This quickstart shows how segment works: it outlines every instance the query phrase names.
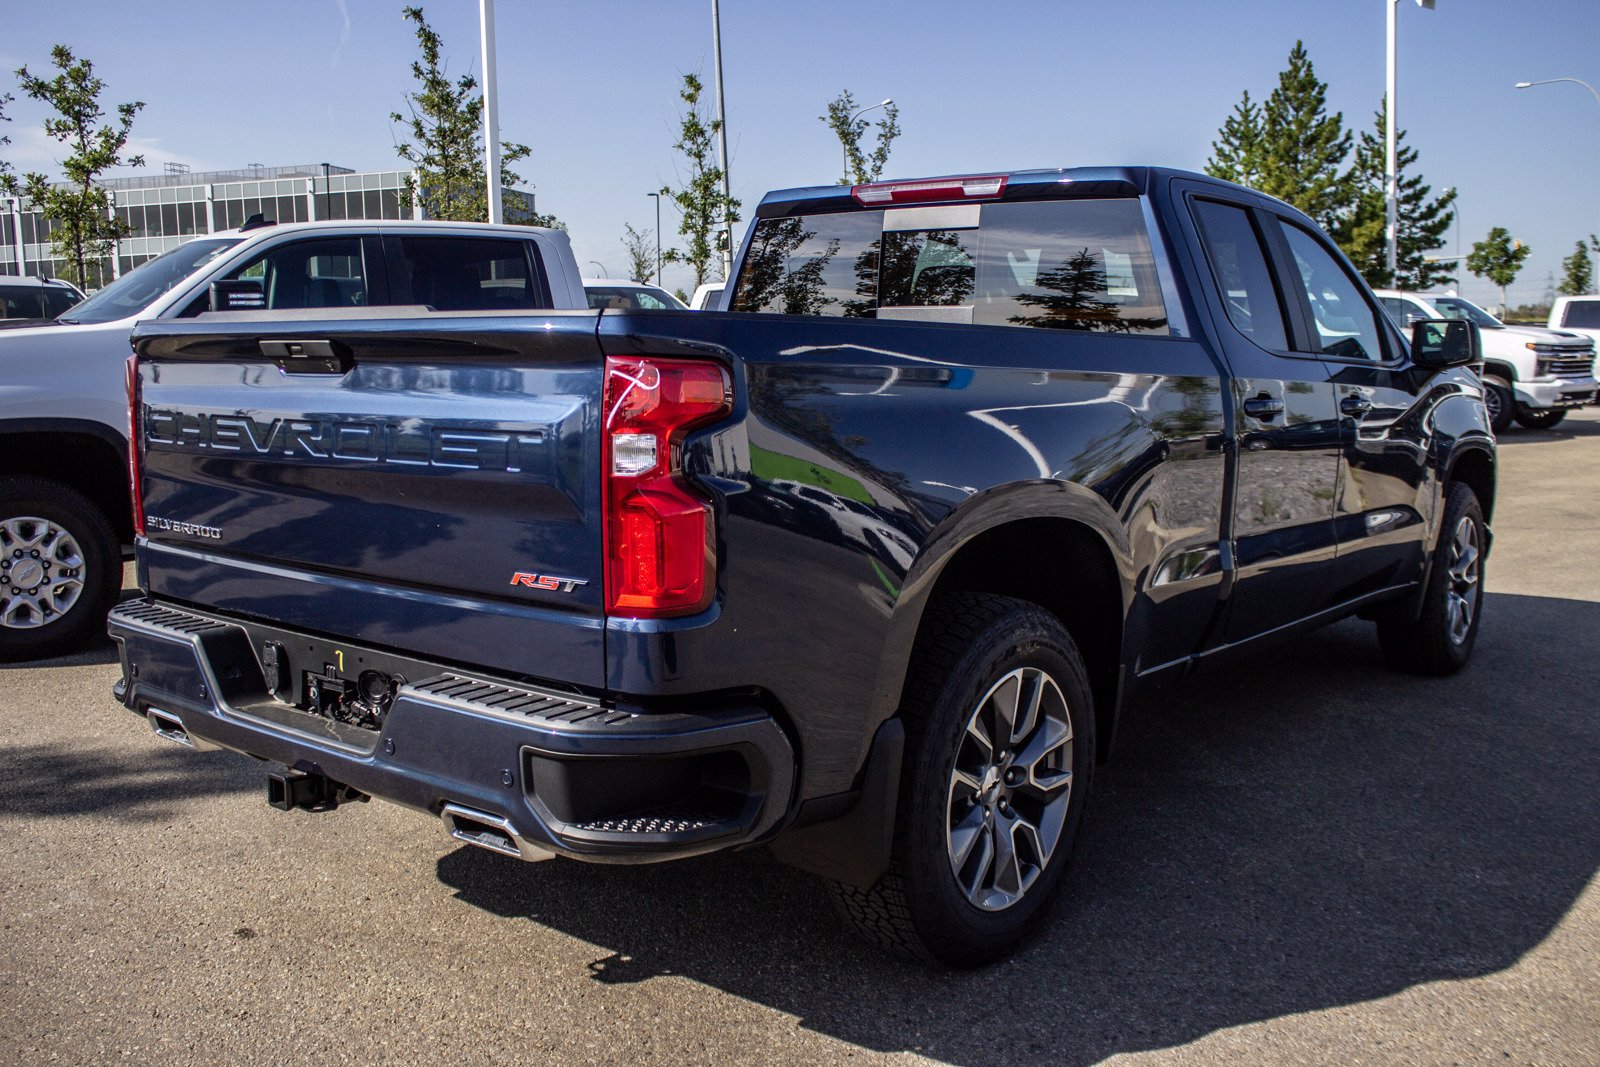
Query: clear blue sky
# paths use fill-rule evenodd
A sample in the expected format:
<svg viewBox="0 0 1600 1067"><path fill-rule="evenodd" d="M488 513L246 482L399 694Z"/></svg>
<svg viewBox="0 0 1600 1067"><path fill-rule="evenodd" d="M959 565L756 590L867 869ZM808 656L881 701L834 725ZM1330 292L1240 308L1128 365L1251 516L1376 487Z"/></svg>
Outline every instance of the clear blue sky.
<svg viewBox="0 0 1600 1067"><path fill-rule="evenodd" d="M1295 39L1302 38L1346 123L1367 127L1384 91L1384 0L1126 0L1119 4L1073 0L722 1L724 57L734 194L752 206L768 188L832 182L839 173L839 144L819 120L827 100L848 87L862 103L895 97L904 131L889 162L890 177L1113 162L1202 167L1217 128L1244 89L1265 98ZM136 137L153 170L169 159L205 168L325 161L364 170L395 165L390 112L400 108L416 48L395 0L276 0L272 3L100 0L7 1L0 67L46 69L50 45L62 41L94 61L114 100L142 99ZM1591 0L1441 0L1431 13L1401 0L1399 115L1431 183L1460 189L1460 217L1446 252L1502 225L1535 250L1511 294L1512 304L1538 299L1579 236L1600 230L1600 103L1571 83L1513 91L1514 82L1569 75L1600 86L1600 2ZM700 71L711 84L710 0L499 0L501 122L506 136L534 147L522 169L542 207L566 221L584 269L623 272L622 226L654 227L649 191L674 180L675 88L680 71ZM434 0L423 5L445 41L452 71L478 70L476 0ZM16 101L5 156L19 168L52 168L54 147L41 141L38 104ZM1489 302L1494 289L1466 275L1463 292ZM664 207L667 241L675 237L676 215ZM685 284L684 272L668 269L668 285Z"/></svg>

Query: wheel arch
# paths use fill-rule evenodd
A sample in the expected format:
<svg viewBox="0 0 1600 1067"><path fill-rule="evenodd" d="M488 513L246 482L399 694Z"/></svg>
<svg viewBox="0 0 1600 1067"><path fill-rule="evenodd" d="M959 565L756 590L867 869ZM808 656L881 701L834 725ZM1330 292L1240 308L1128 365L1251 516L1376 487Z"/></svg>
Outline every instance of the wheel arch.
<svg viewBox="0 0 1600 1067"><path fill-rule="evenodd" d="M130 544L133 538L131 496L129 488L127 442L119 433L96 421L70 419L0 420L0 476L27 476L43 478L69 485L81 492L103 512L122 544Z"/></svg>
<svg viewBox="0 0 1600 1067"><path fill-rule="evenodd" d="M878 697L887 717L898 707L908 675L911 648L925 620L927 605L940 594L958 591L987 592L1035 602L1059 618L1084 658L1095 700L1098 756L1108 755L1121 698L1123 643L1133 569L1124 530L1104 499L1075 483L1041 482L1011 486L972 497L929 536L905 583L892 625L881 677L890 684Z"/></svg>
<svg viewBox="0 0 1600 1067"><path fill-rule="evenodd" d="M1473 489L1483 510L1485 522L1492 522L1496 485L1496 467L1494 455L1488 448L1473 445L1460 448L1448 467L1446 485L1452 482L1461 481Z"/></svg>

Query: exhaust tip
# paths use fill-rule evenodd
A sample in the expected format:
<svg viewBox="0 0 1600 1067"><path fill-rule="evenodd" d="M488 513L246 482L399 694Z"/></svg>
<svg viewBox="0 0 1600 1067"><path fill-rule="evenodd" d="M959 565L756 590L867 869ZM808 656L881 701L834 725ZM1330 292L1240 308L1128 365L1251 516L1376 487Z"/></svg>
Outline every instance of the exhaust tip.
<svg viewBox="0 0 1600 1067"><path fill-rule="evenodd" d="M146 717L155 735L193 750L197 747L181 721L175 714L152 707L146 710Z"/></svg>
<svg viewBox="0 0 1600 1067"><path fill-rule="evenodd" d="M553 858L554 853L536 846L517 833L508 820L502 817L452 804L445 804L441 814L447 830L452 838L489 851L529 862L536 862Z"/></svg>

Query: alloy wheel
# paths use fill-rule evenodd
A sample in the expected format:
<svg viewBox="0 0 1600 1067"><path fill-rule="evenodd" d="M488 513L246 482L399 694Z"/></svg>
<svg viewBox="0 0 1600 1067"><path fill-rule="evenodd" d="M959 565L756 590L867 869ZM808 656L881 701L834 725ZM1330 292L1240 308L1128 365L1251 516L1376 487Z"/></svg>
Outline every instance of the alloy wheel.
<svg viewBox="0 0 1600 1067"><path fill-rule="evenodd" d="M1477 523L1469 516L1464 516L1458 521L1452 536L1447 575L1446 616L1451 641L1458 645L1463 643L1470 632L1478 601L1481 558Z"/></svg>
<svg viewBox="0 0 1600 1067"><path fill-rule="evenodd" d="M955 760L948 789L946 842L951 871L969 903L986 911L1001 911L1019 902L1046 867L1059 844L1066 821L1072 787L1073 733L1070 710L1058 684L1040 668L1024 667L1009 672L990 688L970 714Z"/></svg>
<svg viewBox="0 0 1600 1067"><path fill-rule="evenodd" d="M35 629L56 621L70 611L84 591L85 559L83 550L70 532L49 520L33 516L19 516L0 521L0 627L16 629Z"/></svg>

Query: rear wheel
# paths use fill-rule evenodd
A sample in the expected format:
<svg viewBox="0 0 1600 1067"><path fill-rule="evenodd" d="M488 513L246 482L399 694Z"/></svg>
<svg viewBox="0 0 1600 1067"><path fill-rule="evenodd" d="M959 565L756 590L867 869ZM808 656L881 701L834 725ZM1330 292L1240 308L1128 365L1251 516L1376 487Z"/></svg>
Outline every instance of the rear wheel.
<svg viewBox="0 0 1600 1067"><path fill-rule="evenodd" d="M1075 843L1091 782L1095 750L1093 705L1084 667L1073 641L1054 616L1029 602L985 594L956 594L932 606L917 645L901 713L906 725L907 747L890 871L867 892L836 884L834 896L845 916L881 943L911 957L954 966L976 966L1005 956L1039 923L1062 878Z"/></svg>
<svg viewBox="0 0 1600 1067"><path fill-rule="evenodd" d="M106 517L79 491L50 480L26 477L0 478L0 660L40 658L59 654L81 643L86 637L103 631L105 617L120 591L122 568L118 542Z"/></svg>
<svg viewBox="0 0 1600 1067"><path fill-rule="evenodd" d="M1459 482L1450 486L1432 567L1423 595L1421 614L1415 620L1392 614L1378 618L1378 636L1386 662L1395 669L1432 675L1456 673L1469 660L1480 625L1487 532L1480 503L1471 488Z"/></svg>
<svg viewBox="0 0 1600 1067"><path fill-rule="evenodd" d="M1486 375L1483 379L1485 405L1492 430L1498 435L1508 430L1513 420L1514 406L1514 399L1509 382L1502 378Z"/></svg>
<svg viewBox="0 0 1600 1067"><path fill-rule="evenodd" d="M1534 409L1518 404L1514 417L1516 422L1523 427L1534 430L1548 430L1561 423L1567 414L1567 409Z"/></svg>

